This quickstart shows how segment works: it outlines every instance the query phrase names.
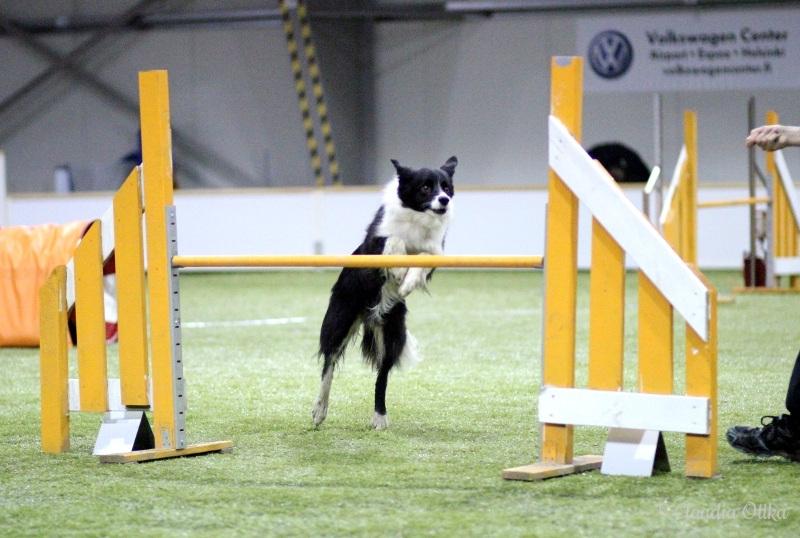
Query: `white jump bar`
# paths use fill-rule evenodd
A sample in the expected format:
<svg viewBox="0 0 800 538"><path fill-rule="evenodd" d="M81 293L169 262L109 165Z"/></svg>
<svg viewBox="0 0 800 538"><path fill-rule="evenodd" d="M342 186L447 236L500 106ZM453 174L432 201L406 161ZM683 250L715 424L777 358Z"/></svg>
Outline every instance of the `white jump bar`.
<svg viewBox="0 0 800 538"><path fill-rule="evenodd" d="M708 435L710 431L710 413L709 398L703 397L608 391L585 389L550 387L545 387L540 394L538 406L540 422L547 423L677 432Z"/></svg>

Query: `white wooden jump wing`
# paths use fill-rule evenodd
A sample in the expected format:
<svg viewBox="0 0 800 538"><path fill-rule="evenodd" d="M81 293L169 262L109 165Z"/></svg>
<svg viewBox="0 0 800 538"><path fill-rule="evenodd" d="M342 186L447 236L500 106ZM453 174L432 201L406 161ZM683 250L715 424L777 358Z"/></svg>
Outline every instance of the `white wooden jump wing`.
<svg viewBox="0 0 800 538"><path fill-rule="evenodd" d="M708 435L710 430L709 398L705 397L654 394L551 387L545 387L538 398L539 421L546 423L664 431Z"/></svg>
<svg viewBox="0 0 800 538"><path fill-rule="evenodd" d="M693 329L704 341L708 341L708 291L702 282L624 194L605 170L597 165L557 118L549 116L549 164L578 198L588 207L592 214L646 275Z"/></svg>

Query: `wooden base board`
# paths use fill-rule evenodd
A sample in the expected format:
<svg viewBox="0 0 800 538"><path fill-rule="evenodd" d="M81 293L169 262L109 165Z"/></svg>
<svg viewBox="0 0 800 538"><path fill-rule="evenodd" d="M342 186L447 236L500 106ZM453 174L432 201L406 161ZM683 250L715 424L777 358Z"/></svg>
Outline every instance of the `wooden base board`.
<svg viewBox="0 0 800 538"><path fill-rule="evenodd" d="M800 288L778 288L756 287L738 287L733 289L733 293L738 294L763 294L767 295L772 294L796 294L800 293Z"/></svg>
<svg viewBox="0 0 800 538"><path fill-rule="evenodd" d="M180 457L193 456L216 452L228 452L232 450L233 446L233 441L217 441L190 445L183 449L151 449L99 456L100 463L138 463L157 460Z"/></svg>
<svg viewBox="0 0 800 538"><path fill-rule="evenodd" d="M593 470L601 468L602 462L602 456L598 455L586 455L573 457L573 462L569 464L563 464L540 462L514 468L505 469L502 474L503 479L510 480L515 480L534 481Z"/></svg>

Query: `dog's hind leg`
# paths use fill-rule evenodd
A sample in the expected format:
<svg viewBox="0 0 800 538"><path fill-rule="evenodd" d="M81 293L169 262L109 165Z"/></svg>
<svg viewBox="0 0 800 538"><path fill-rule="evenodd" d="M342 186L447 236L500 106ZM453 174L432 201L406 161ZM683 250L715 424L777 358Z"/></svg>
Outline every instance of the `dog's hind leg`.
<svg viewBox="0 0 800 538"><path fill-rule="evenodd" d="M359 319L357 311L346 303L332 297L321 328L320 339L320 354L324 360L321 377L320 391L312 409L312 417L315 428L319 426L326 418L333 375L336 364L343 355L349 342L357 331Z"/></svg>
<svg viewBox="0 0 800 538"><path fill-rule="evenodd" d="M372 423L372 427L377 430L387 429L389 423L386 408L385 397L388 381L388 375L391 367L382 365L376 380L375 391L375 405Z"/></svg>
<svg viewBox="0 0 800 538"><path fill-rule="evenodd" d="M401 302L395 305L385 318L382 329L384 350L378 372L375 388L375 398L374 413L372 421L372 427L377 430L381 430L387 428L389 424L386 406L386 394L389 372L399 360L407 343L406 336L405 317L407 310L405 304Z"/></svg>

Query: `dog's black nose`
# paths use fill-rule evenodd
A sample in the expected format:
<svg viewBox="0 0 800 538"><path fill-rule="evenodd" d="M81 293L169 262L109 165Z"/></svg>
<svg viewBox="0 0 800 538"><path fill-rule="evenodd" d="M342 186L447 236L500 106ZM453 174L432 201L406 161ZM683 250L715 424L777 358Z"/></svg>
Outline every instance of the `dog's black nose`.
<svg viewBox="0 0 800 538"><path fill-rule="evenodd" d="M450 198L443 196L438 198L438 202L439 202L441 206L446 207L448 204L450 200Z"/></svg>

